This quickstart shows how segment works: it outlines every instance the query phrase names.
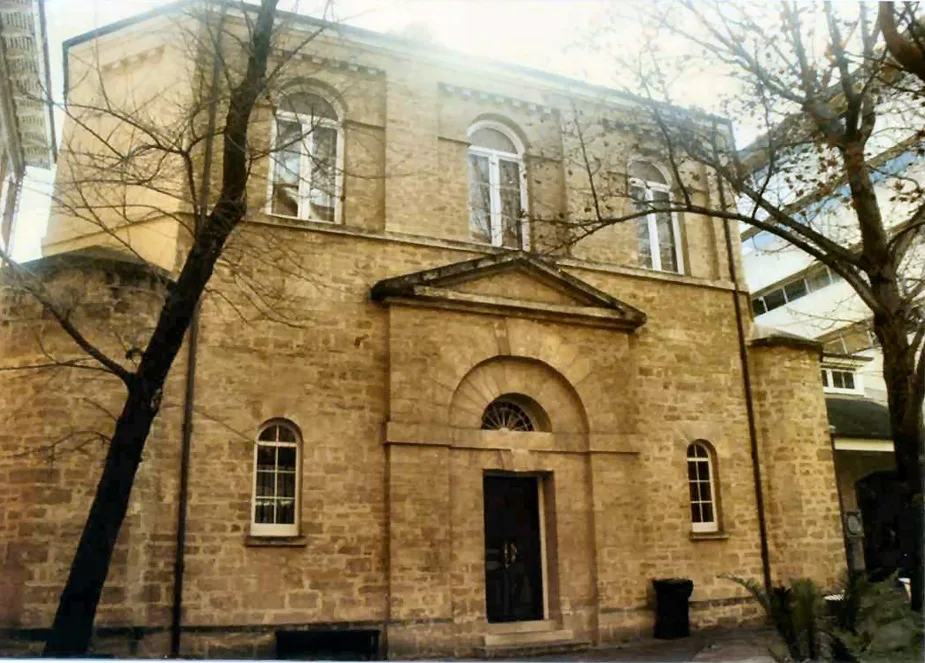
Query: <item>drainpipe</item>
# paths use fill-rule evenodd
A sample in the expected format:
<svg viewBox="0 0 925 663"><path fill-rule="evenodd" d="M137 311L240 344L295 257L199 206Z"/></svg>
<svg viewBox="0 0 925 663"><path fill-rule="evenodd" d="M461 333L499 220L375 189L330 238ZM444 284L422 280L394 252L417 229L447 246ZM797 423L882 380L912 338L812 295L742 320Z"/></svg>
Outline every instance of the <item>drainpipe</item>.
<svg viewBox="0 0 925 663"><path fill-rule="evenodd" d="M196 304L191 317L188 338L184 407L183 413L179 486L172 609L170 633L171 637L170 658L179 658L182 623L182 603L185 566L185 546L189 485L190 454L194 412L195 385L200 319L200 303ZM194 219L193 238L197 237L205 221L210 192L211 171L217 104L216 99L220 58L214 57L210 91L210 96L203 164L203 172L199 203L199 213ZM226 7L223 3L219 19L216 51L220 46Z"/></svg>
<svg viewBox="0 0 925 663"><path fill-rule="evenodd" d="M730 228L730 219L723 222L729 272L733 285L732 291L737 328L739 351L746 405L757 514L758 519L763 576L765 590L769 595L772 587L767 530L760 463L760 458L757 434L745 327L739 293L738 279L734 256L734 251ZM717 178L720 207L725 210L726 204L723 182Z"/></svg>

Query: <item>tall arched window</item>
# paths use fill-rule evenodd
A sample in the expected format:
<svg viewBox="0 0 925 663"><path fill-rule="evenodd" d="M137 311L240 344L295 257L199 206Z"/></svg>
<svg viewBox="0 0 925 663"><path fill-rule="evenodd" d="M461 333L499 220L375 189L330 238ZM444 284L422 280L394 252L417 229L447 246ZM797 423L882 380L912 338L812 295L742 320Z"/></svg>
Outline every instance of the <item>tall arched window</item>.
<svg viewBox="0 0 925 663"><path fill-rule="evenodd" d="M687 462L690 497L692 528L692 532L717 532L719 520L716 506L714 470L711 450L703 442L694 442L687 447Z"/></svg>
<svg viewBox="0 0 925 663"><path fill-rule="evenodd" d="M469 129L470 146L468 155L469 173L469 218L470 232L473 240L514 249L529 249L528 229L525 218L526 202L526 182L523 164L523 146L514 134L501 124L494 122L478 122Z"/></svg>
<svg viewBox="0 0 925 663"><path fill-rule="evenodd" d="M277 111L273 129L271 168L269 182L268 211L273 214L309 220L332 222L337 221L339 208L339 162L342 141L339 118L333 106L315 93L300 92L285 97Z"/></svg>
<svg viewBox="0 0 925 663"><path fill-rule="evenodd" d="M667 210L658 211L659 205L663 208L670 200L670 187L668 181L659 169L650 163L643 161L631 162L629 169L630 183L630 193L638 212L649 211L646 215L637 218L637 226L639 246L639 262L641 266L651 269L680 273L684 271L680 249L680 234L676 216Z"/></svg>
<svg viewBox="0 0 925 663"><path fill-rule="evenodd" d="M251 534L258 536L296 536L299 532L300 490L300 438L295 425L284 421L274 421L262 426L255 443L254 459L254 486Z"/></svg>

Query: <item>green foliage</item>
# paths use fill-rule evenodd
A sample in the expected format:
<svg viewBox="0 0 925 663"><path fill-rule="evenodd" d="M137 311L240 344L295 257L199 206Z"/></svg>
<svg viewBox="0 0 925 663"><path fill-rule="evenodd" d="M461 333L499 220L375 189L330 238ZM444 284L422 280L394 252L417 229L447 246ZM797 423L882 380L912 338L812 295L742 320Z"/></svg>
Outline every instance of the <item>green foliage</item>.
<svg viewBox="0 0 925 663"><path fill-rule="evenodd" d="M790 587L776 586L769 595L762 585L755 581L731 576L720 576L735 582L745 588L759 603L765 611L780 637L784 648L772 647L770 652L777 661L807 661L816 660L828 655L830 639L827 635L825 617L825 606L821 592L812 580L804 579L791 580Z"/></svg>
<svg viewBox="0 0 925 663"><path fill-rule="evenodd" d="M860 663L887 661L922 661L923 617L910 609L907 597L897 590L896 575L874 584L859 574L846 582L845 604L836 619L834 634L843 646L848 659Z"/></svg>
<svg viewBox="0 0 925 663"><path fill-rule="evenodd" d="M842 600L829 606L817 585L810 579L792 579L789 587L780 585L768 592L756 581L727 575L721 576L743 586L761 605L780 637L782 644L771 648L770 652L777 662L785 663L811 661L842 661L850 663L922 661L923 625L921 616L910 609L907 597L897 589L896 576L873 584L861 574L852 574L843 583Z"/></svg>

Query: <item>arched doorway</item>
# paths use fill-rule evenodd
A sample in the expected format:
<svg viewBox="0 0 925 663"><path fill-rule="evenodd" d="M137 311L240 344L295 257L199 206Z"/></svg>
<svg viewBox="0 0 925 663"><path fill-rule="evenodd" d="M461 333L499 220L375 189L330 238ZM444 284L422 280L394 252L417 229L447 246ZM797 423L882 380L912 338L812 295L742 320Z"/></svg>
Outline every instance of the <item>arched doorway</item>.
<svg viewBox="0 0 925 663"><path fill-rule="evenodd" d="M541 501L540 477L513 473L489 472L483 478L485 555L485 583L487 619L490 623L543 620L545 616L544 587L543 521ZM534 400L522 394L509 393L500 396L487 405L482 416L482 429L519 433L549 431L549 419L542 407Z"/></svg>

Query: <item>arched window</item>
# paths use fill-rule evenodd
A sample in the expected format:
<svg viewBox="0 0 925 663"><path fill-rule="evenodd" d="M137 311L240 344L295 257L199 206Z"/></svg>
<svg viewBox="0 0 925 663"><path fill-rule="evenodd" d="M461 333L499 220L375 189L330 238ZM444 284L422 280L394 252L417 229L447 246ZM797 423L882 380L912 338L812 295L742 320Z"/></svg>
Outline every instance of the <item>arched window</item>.
<svg viewBox="0 0 925 663"><path fill-rule="evenodd" d="M469 218L470 232L473 240L514 249L529 249L528 227L525 220L526 198L526 181L523 164L523 146L514 134L501 124L494 122L478 122L469 129Z"/></svg>
<svg viewBox="0 0 925 663"><path fill-rule="evenodd" d="M338 218L340 190L338 161L340 157L342 140L339 118L333 106L321 97L311 92L299 92L285 97L278 108L273 126L271 169L269 180L268 211L273 214L309 220L333 222Z"/></svg>
<svg viewBox="0 0 925 663"><path fill-rule="evenodd" d="M481 429L486 430L501 430L521 432L529 432L541 430L549 430L548 419L544 411L534 400L520 394L507 394L497 398L488 405L483 413Z"/></svg>
<svg viewBox="0 0 925 663"><path fill-rule="evenodd" d="M717 532L719 520L716 505L714 471L711 450L704 444L700 442L694 442L687 447L687 462L690 497L692 528L692 532Z"/></svg>
<svg viewBox="0 0 925 663"><path fill-rule="evenodd" d="M273 421L262 427L257 437L254 455L254 486L251 534L258 536L295 536L299 534L300 486L300 437L294 425L284 421Z"/></svg>
<svg viewBox="0 0 925 663"><path fill-rule="evenodd" d="M641 266L651 269L680 273L684 271L680 249L680 234L676 216L669 211L664 210L664 206L670 201L670 185L660 170L650 163L643 161L631 162L629 169L630 183L630 193L638 212L649 210L648 214L637 218L637 226L639 246L639 262ZM658 211L660 205L663 209Z"/></svg>

